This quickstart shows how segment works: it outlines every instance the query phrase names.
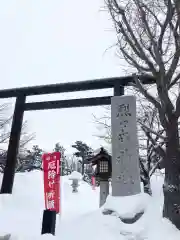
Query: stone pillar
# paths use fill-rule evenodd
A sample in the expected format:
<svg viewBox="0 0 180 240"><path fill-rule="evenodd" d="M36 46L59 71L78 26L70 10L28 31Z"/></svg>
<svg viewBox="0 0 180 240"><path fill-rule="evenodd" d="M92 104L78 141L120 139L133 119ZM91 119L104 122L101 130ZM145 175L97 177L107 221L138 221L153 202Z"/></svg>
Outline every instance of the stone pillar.
<svg viewBox="0 0 180 240"><path fill-rule="evenodd" d="M138 146L137 129L136 116L136 98L133 96L113 96L111 102L111 115L112 137L112 196L128 196L137 194L141 192L140 177L139 159Z"/></svg>
<svg viewBox="0 0 180 240"><path fill-rule="evenodd" d="M100 208L106 201L107 197L109 194L109 181L100 181L100 204L99 202Z"/></svg>

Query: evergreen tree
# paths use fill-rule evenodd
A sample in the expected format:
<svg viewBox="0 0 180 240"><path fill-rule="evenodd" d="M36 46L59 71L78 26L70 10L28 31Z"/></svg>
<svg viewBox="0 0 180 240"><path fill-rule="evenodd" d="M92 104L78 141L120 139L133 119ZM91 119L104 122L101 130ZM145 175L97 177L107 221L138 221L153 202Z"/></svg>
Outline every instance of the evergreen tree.
<svg viewBox="0 0 180 240"><path fill-rule="evenodd" d="M38 145L34 145L31 150L27 150L26 154L25 154L18 156L18 165L16 170L17 172L32 171L34 169L41 169L42 171L42 157L43 151Z"/></svg>
<svg viewBox="0 0 180 240"><path fill-rule="evenodd" d="M91 147L90 147L85 143L81 141L76 141L75 144L74 144L71 146L77 150L77 151L73 154L77 157L82 159L79 161L82 165L82 176L84 173L84 161L87 156L93 152L91 151L93 151Z"/></svg>

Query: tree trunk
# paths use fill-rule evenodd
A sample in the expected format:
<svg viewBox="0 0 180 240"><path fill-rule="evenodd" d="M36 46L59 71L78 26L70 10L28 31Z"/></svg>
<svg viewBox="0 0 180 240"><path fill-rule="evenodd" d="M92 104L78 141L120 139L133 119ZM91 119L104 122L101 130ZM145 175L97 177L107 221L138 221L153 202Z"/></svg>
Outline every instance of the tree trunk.
<svg viewBox="0 0 180 240"><path fill-rule="evenodd" d="M176 117L172 118L170 123L167 129L166 130L167 139L166 148L165 171L165 179L163 188L164 194L164 202L163 217L167 218L168 219L180 230L180 159L179 142L178 125Z"/></svg>
<svg viewBox="0 0 180 240"><path fill-rule="evenodd" d="M84 160L82 163L82 175L84 175Z"/></svg>
<svg viewBox="0 0 180 240"><path fill-rule="evenodd" d="M82 177L84 174L84 155L82 155L82 170L81 168L82 172Z"/></svg>
<svg viewBox="0 0 180 240"><path fill-rule="evenodd" d="M143 180L144 189L144 193L146 193L150 195L151 197L152 193L151 187L150 178L147 178L144 182Z"/></svg>

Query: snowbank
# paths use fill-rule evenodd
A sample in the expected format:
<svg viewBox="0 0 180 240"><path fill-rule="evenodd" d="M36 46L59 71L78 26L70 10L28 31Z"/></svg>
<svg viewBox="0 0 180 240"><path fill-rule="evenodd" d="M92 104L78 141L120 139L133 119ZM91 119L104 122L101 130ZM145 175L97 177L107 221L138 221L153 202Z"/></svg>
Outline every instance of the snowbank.
<svg viewBox="0 0 180 240"><path fill-rule="evenodd" d="M0 236L10 233L14 236L19 239L25 239L29 237L29 239L36 239L36 236L40 236L42 223L42 218L44 207L44 200L43 173L40 171L32 171L34 172L22 173L17 173L15 176L15 181L12 195L0 195ZM68 178L68 176L63 176L65 177L61 177L61 216L57 216L57 228L60 223L75 219L80 216L87 213L92 212L98 209L99 201L97 192L92 190L92 189L87 183L83 182L79 187L79 193L75 195L72 192L71 182Z"/></svg>
<svg viewBox="0 0 180 240"><path fill-rule="evenodd" d="M38 171L28 173L16 174L15 179L15 183L12 195L0 195L0 236L10 233L12 234L12 240L34 240L45 239L49 240L53 239L70 240L97 240L101 239L106 240L180 240L180 233L169 221L162 218L163 195L162 190L163 176L159 175L153 176L151 180L153 195L152 197L142 194L129 197L120 198L116 198L109 196L105 205L99 210L99 190L98 186L95 191L86 183L83 180L80 185L78 194L72 194L71 180L66 176L61 178L61 215L57 216L57 223L56 236L46 235L41 236L42 215L44 208L43 181L43 173ZM145 209L145 211L141 218L133 224L124 224L117 215L102 215L102 208L109 208L116 212L123 217L133 217L138 212Z"/></svg>

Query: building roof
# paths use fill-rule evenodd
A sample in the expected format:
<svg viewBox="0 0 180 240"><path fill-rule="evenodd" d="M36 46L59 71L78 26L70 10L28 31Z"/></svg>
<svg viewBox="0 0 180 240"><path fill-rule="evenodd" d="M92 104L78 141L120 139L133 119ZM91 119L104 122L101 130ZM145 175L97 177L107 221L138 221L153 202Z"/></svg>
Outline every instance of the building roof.
<svg viewBox="0 0 180 240"><path fill-rule="evenodd" d="M99 149L98 149L92 153L95 153L89 156L85 159L84 164L90 164L92 163L93 165L97 164L97 161L103 157L109 159L107 160L111 160L111 156L108 152L107 150L102 147Z"/></svg>

